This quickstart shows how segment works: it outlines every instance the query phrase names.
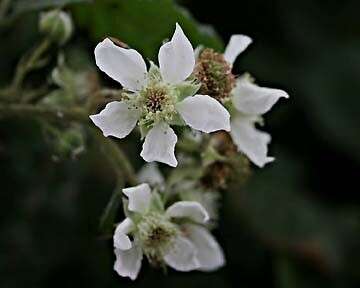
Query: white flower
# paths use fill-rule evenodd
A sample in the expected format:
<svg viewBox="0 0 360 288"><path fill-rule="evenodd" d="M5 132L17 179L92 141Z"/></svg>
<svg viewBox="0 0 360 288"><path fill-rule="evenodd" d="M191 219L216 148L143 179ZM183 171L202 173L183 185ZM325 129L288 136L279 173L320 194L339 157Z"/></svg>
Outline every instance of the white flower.
<svg viewBox="0 0 360 288"><path fill-rule="evenodd" d="M224 255L220 246L214 238L203 225L207 221L209 217L206 211L199 203L190 201L181 201L173 204L165 210L159 194L154 191L152 193L148 184L141 184L134 187L123 189L123 193L128 197L127 213L127 218L117 226L114 235L114 243L116 259L114 267L115 271L121 276L136 279L141 267L143 255L146 255L151 264L158 264L164 263L176 270L181 271L189 271L193 270L208 271L212 271L222 267L225 263ZM133 240L130 239L130 234Z"/></svg>
<svg viewBox="0 0 360 288"><path fill-rule="evenodd" d="M178 194L181 200L188 201L193 201L197 202L204 207L208 214L209 220L206 226L212 228L217 226L218 215L219 205L220 193L216 191L207 191L200 188L196 184L196 182L189 180L183 180L171 185L171 191L166 191L168 197L170 193ZM158 188L160 192L165 193L165 189L166 185L164 177L161 172L157 164L158 163L147 163L141 168L137 174L137 176L139 183L148 183L152 187ZM197 134L194 135L189 133L187 136L190 137L196 137L195 140L200 136Z"/></svg>
<svg viewBox="0 0 360 288"><path fill-rule="evenodd" d="M256 129L255 124L258 123L262 123L262 115L271 109L272 107L281 97L288 98L288 94L284 90L260 87L250 81L249 76L244 76L237 79L236 86L232 92L232 103L236 110L231 119L231 131L230 133L234 142L237 146L239 150L243 152L255 165L262 167L267 163L272 162L275 158L267 156L268 150L267 146L271 140L270 134Z"/></svg>
<svg viewBox="0 0 360 288"><path fill-rule="evenodd" d="M267 156L268 151L267 147L272 137L269 134L256 129L255 124L262 121L261 115L269 111L272 107L281 97L288 98L288 94L283 90L260 87L253 83L249 76L244 76L235 80L234 87L230 93L230 98L235 109L231 114L231 135L234 142L237 146L239 151L243 152L255 165L262 167L267 163L273 161L275 158ZM250 37L243 35L232 35L223 55L223 56L231 68L238 55L244 51L252 42Z"/></svg>
<svg viewBox="0 0 360 288"><path fill-rule="evenodd" d="M177 137L170 125L187 125L195 129L208 133L219 130L230 131L230 115L222 105L214 99L206 95L194 95L200 86L188 79L193 71L195 63L194 51L189 41L178 24L176 24L176 30L171 40L161 46L158 57L159 63L159 68L152 63L148 72L145 62L139 53L132 49L125 49L117 46L111 41L107 39L98 44L95 50L95 57L97 66L110 77L117 81L128 91L132 92L125 95L126 99L120 102L116 101L110 103L98 114L90 116L95 125L99 127L105 136L113 136L119 138L124 138L133 130L137 123L146 135L141 155L146 162L156 161L165 163L174 167L178 165L174 152Z"/></svg>

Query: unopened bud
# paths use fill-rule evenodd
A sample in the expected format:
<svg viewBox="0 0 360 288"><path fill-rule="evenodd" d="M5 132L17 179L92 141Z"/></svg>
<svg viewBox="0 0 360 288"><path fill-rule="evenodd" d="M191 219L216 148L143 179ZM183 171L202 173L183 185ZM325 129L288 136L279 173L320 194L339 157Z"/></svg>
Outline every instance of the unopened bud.
<svg viewBox="0 0 360 288"><path fill-rule="evenodd" d="M197 61L194 71L194 75L202 85L199 91L201 95L208 95L214 98L223 103L229 98L231 92L235 85L235 77L231 71L231 67L222 54L218 53L211 49L207 48L200 52Z"/></svg>
<svg viewBox="0 0 360 288"><path fill-rule="evenodd" d="M68 41L72 34L73 28L73 24L70 15L65 12L57 10L53 10L48 12L43 13L40 17L39 28L41 32L45 34L53 41L61 45L62 45Z"/></svg>

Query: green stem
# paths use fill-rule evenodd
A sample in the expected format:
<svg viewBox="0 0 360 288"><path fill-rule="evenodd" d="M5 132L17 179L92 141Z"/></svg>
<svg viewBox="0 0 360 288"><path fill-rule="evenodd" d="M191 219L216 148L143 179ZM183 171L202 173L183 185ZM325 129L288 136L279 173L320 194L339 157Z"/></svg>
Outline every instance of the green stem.
<svg viewBox="0 0 360 288"><path fill-rule="evenodd" d="M138 184L137 178L133 168L127 157L117 144L110 139L103 136L96 128L92 128L91 131L93 136L95 140L99 145L105 157L107 157L109 161L112 165L118 178L125 176L126 180L130 185L134 186Z"/></svg>
<svg viewBox="0 0 360 288"><path fill-rule="evenodd" d="M100 233L101 231L102 236L106 237L106 235L112 235L113 228L118 210L121 205L122 201L122 190L124 187L122 181L118 180L118 182L109 201L104 210L100 219L99 227Z"/></svg>
<svg viewBox="0 0 360 288"><path fill-rule="evenodd" d="M20 89L22 84L22 83L29 72L37 68L38 65L41 58L45 52L50 46L51 45L51 41L49 39L45 38L35 50L31 53L29 57L24 57L26 58L21 59L16 69L15 75L13 81L11 85L11 88L15 91Z"/></svg>

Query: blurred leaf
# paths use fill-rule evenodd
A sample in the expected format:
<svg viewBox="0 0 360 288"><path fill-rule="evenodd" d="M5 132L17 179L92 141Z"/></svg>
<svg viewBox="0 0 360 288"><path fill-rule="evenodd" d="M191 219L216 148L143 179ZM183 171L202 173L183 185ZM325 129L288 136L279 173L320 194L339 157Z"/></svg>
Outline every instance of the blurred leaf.
<svg viewBox="0 0 360 288"><path fill-rule="evenodd" d="M275 280L277 284L276 287L279 288L313 288L326 287L328 288L333 287L337 287L334 283L330 283L327 279L323 279L319 274L312 274L307 271L303 271L302 267L292 259L285 256L281 256L274 260L276 260L274 264Z"/></svg>
<svg viewBox="0 0 360 288"><path fill-rule="evenodd" d="M18 0L14 2L13 6L13 16L22 13L32 11L41 10L55 7L59 7L64 6L70 4L85 2L90 2L93 0Z"/></svg>
<svg viewBox="0 0 360 288"><path fill-rule="evenodd" d="M145 57L156 59L158 50L163 40L171 37L175 29L175 23L179 22L185 33L190 39L194 47L201 44L221 50L223 45L220 39L211 27L198 24L185 9L178 6L171 0L97 0L93 5L75 5L73 14L76 22L83 28L89 31L90 36L95 43L109 36L114 37L143 53Z"/></svg>
<svg viewBox="0 0 360 288"><path fill-rule="evenodd" d="M327 50L322 50L316 62L306 67L303 80L304 94L308 104L307 109L311 114L313 126L324 139L328 143L333 143L339 147L351 157L355 157L360 161L360 135L359 131L360 115L358 108L360 105L360 96L359 98L360 84L359 78L360 72L360 55L358 52L360 47L353 45L352 47L338 46L337 49ZM333 43L333 47L337 45Z"/></svg>
<svg viewBox="0 0 360 288"><path fill-rule="evenodd" d="M293 264L290 260L285 257L279 257L276 262L275 265L275 272L277 277L278 285L277 287L282 288L295 288L299 287L297 284L298 282L296 271Z"/></svg>
<svg viewBox="0 0 360 288"><path fill-rule="evenodd" d="M274 164L254 175L244 189L243 193L234 195L228 200L235 214L241 213L238 217L242 217L263 243L276 251L290 252L299 257L310 261L320 271L340 271L344 264L346 251L350 240L356 237L357 224L355 223L358 216L352 215L347 211L339 211L331 210L310 198L304 194L305 188L304 172L300 163L295 159L279 156Z"/></svg>

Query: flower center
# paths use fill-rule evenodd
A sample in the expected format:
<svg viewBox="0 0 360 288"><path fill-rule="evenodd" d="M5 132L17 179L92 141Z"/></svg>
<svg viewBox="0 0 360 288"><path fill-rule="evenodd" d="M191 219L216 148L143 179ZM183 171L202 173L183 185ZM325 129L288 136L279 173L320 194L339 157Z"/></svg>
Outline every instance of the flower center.
<svg viewBox="0 0 360 288"><path fill-rule="evenodd" d="M150 85L140 92L138 100L143 113L139 124L149 128L153 123L162 122L160 121L170 122L173 118L176 113L175 106L174 106L176 98L173 94L172 90L167 86L161 83L151 83Z"/></svg>
<svg viewBox="0 0 360 288"><path fill-rule="evenodd" d="M216 52L212 49L207 48L202 51L198 58L194 71L194 75L201 83L200 94L208 95L222 102L224 102L229 96L231 91L235 85L235 78L231 71L231 67L227 61L224 58L222 54Z"/></svg>
<svg viewBox="0 0 360 288"><path fill-rule="evenodd" d="M146 88L145 92L146 102L146 106L149 112L155 113L158 111L162 111L163 106L167 103L168 98L166 89L162 87L148 87L150 88Z"/></svg>
<svg viewBox="0 0 360 288"><path fill-rule="evenodd" d="M144 252L152 264L157 264L162 262L163 255L164 255L171 245L172 241L177 234L177 230L176 226L167 219L164 215L157 213L152 212L144 216L138 225L139 236Z"/></svg>

